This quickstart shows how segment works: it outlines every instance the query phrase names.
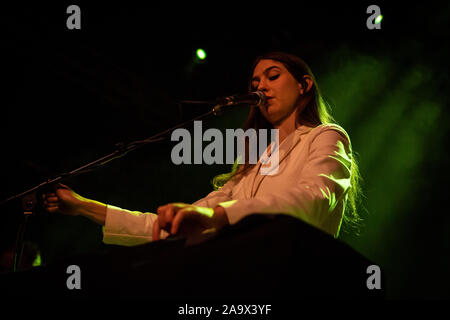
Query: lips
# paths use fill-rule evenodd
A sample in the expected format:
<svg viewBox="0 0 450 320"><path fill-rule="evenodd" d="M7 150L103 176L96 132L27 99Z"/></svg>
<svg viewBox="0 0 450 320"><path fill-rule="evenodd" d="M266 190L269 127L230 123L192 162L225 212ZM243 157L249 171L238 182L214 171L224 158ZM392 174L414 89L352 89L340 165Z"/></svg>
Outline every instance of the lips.
<svg viewBox="0 0 450 320"><path fill-rule="evenodd" d="M266 105L267 106L274 97L272 97L266 96L265 106Z"/></svg>

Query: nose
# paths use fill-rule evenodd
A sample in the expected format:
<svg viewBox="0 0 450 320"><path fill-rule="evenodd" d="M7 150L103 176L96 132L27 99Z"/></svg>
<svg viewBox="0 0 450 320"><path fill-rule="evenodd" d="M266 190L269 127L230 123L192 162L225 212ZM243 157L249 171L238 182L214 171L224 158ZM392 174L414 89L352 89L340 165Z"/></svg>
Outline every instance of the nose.
<svg viewBox="0 0 450 320"><path fill-rule="evenodd" d="M256 88L258 91L267 92L268 90L266 83L264 80L261 80L258 84L257 88Z"/></svg>

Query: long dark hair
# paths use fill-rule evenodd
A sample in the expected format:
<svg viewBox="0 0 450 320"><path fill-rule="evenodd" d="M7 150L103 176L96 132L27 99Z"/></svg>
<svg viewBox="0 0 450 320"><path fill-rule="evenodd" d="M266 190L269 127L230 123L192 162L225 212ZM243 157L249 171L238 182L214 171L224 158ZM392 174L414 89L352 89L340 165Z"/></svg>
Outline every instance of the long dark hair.
<svg viewBox="0 0 450 320"><path fill-rule="evenodd" d="M322 96L315 78L308 65L302 59L295 55L278 51L264 54L256 58L251 67L248 85L249 91L253 91L257 89L252 87L252 78L253 72L257 64L262 60L274 60L282 63L294 78L300 83L304 83L304 75L311 77L313 83L310 89L303 96L307 103L303 110L298 113L297 123L301 123L313 127L323 124L327 124L336 123L329 111L329 105ZM348 194L348 202L345 207L345 211L343 219L343 225L345 230L353 229L352 232L358 234L362 220L357 210L359 200L361 193L360 181L361 177L354 152L352 152L351 179L351 187ZM216 190L222 187L225 183L231 179L236 179L243 176L251 170L255 164L252 164L247 161L241 164L236 161L233 166L231 172L216 176L213 180L213 185ZM253 128L257 131L260 129L273 129L272 124L266 120L260 111L259 107L252 106L248 117L244 125L244 130ZM248 155L248 144L246 140L245 145L245 151ZM248 156L244 159L250 158Z"/></svg>

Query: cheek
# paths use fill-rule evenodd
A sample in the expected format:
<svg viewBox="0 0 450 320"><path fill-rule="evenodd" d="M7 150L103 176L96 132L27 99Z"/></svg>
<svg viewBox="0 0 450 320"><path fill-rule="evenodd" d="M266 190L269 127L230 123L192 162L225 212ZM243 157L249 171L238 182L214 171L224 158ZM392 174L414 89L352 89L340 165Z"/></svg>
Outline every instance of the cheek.
<svg viewBox="0 0 450 320"><path fill-rule="evenodd" d="M300 93L298 89L297 83L293 83L289 81L288 81L284 83L280 83L280 85L278 89L280 100L283 104L283 107L290 108L296 105L300 97Z"/></svg>

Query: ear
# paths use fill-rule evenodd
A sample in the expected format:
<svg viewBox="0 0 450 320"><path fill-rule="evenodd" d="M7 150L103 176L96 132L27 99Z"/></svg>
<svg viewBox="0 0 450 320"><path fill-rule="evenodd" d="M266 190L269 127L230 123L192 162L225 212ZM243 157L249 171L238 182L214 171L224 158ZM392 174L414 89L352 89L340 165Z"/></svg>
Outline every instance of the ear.
<svg viewBox="0 0 450 320"><path fill-rule="evenodd" d="M311 88L313 84L313 82L312 78L308 75L304 75L302 78L302 80L299 84L298 82L300 93L302 95L308 92Z"/></svg>

